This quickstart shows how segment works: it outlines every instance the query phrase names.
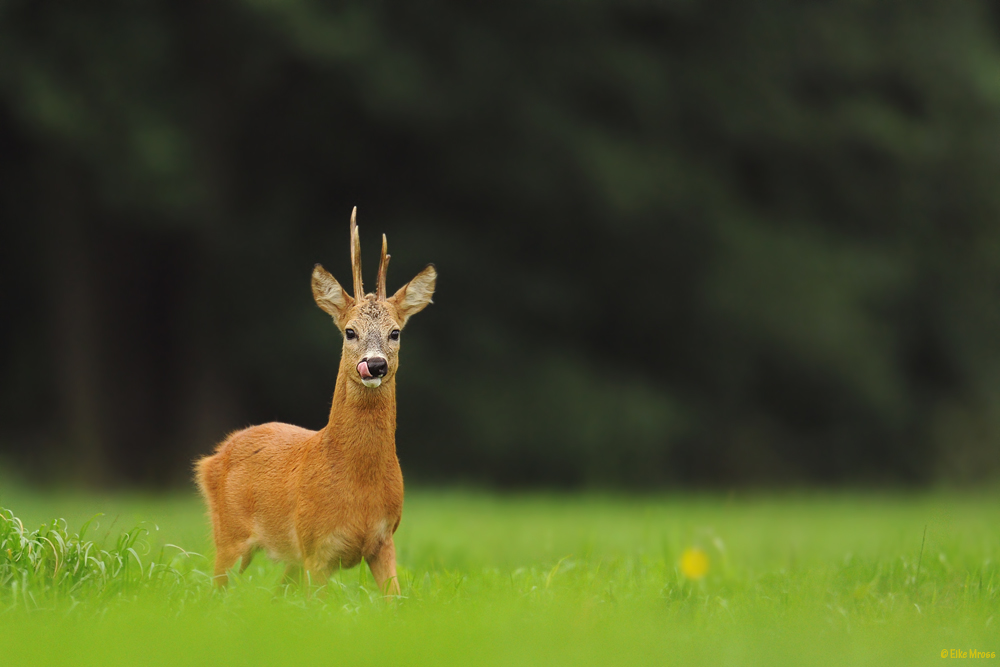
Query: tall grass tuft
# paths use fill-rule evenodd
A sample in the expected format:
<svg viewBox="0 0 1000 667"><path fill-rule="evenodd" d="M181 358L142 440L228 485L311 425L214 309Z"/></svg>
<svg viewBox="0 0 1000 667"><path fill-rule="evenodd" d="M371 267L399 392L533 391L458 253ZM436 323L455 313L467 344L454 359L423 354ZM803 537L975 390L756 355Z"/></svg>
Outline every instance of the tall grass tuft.
<svg viewBox="0 0 1000 667"><path fill-rule="evenodd" d="M109 547L85 538L97 516L86 522L77 534L70 533L65 519L55 519L34 530L27 530L22 521L8 509L0 508L0 606L36 609L63 601L105 601L137 594L141 590L164 587L184 582L194 571L190 564L192 554L182 550L168 563L163 550L156 558L148 557L148 544L144 539L147 529L139 527L121 533Z"/></svg>

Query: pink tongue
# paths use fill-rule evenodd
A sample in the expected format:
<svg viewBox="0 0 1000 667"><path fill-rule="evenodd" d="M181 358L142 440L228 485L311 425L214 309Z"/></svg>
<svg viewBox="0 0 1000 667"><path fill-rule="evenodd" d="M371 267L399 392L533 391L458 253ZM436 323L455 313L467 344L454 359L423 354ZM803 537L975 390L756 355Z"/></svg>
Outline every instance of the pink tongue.
<svg viewBox="0 0 1000 667"><path fill-rule="evenodd" d="M359 373L363 379L369 379L373 377L373 376L369 369L366 361L363 361L358 364L357 369Z"/></svg>

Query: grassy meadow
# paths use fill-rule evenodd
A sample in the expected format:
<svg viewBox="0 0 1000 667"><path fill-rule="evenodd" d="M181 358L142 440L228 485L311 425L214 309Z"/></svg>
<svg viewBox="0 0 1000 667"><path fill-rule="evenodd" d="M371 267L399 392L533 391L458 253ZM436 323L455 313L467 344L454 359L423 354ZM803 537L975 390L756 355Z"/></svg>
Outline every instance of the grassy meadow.
<svg viewBox="0 0 1000 667"><path fill-rule="evenodd" d="M475 491L409 490L397 544L403 598L387 603L377 592L366 567L343 571L320 590L283 584L283 568L260 555L226 593L214 591L209 581L211 542L202 507L194 492L160 496L39 491L7 483L0 485L0 505L23 522L23 532L9 517L0 521L0 607L0 665L164 665L353 664L380 660L383 664L876 665L938 664L943 650L1000 652L1000 497L997 493L714 495L632 497L594 494L496 494ZM703 577L687 577L680 564L684 554L705 554L709 566ZM55 518L65 519L67 530L32 533ZM99 512L79 543L72 536Z"/></svg>

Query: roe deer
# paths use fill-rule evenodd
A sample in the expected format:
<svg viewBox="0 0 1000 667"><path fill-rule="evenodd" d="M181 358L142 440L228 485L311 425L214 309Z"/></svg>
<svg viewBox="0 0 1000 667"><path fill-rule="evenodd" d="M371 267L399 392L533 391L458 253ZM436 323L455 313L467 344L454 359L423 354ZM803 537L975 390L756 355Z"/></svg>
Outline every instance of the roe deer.
<svg viewBox="0 0 1000 667"><path fill-rule="evenodd" d="M352 298L322 266L316 263L311 279L314 301L330 316L343 335L342 353L328 424L318 432L282 423L270 423L231 433L215 452L196 462L196 480L208 505L216 550L215 581L220 586L227 583L227 571L242 557L241 573L258 549L287 564L290 569L300 563L311 576L322 583L334 567L354 567L364 558L384 594L399 594L393 536L400 522L403 502L403 480L395 448L396 408L395 389L400 331L410 317L431 303L437 273L431 264L391 297L386 297L387 244L384 234L375 295L363 292L356 207L351 216L351 253L354 293Z"/></svg>

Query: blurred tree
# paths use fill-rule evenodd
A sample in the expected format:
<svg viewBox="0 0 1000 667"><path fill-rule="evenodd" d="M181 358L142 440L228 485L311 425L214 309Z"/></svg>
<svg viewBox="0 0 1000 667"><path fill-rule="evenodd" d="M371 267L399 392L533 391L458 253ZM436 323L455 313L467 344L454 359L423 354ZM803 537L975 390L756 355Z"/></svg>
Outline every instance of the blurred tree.
<svg viewBox="0 0 1000 667"><path fill-rule="evenodd" d="M378 231L388 233L394 258L390 280L399 283L433 260L442 274L436 305L407 332L400 392L400 456L406 469L427 479L486 479L501 483L621 484L905 481L990 475L1000 466L1000 254L998 16L988 2L638 2L382 5L259 0L80 4L10 0L0 3L0 237L0 450L18 461L94 480L168 483L187 477L189 461L235 427L273 419L320 427L333 389L338 339L310 298L307 275L316 260L348 276L346 217L356 203L371 268Z"/></svg>

